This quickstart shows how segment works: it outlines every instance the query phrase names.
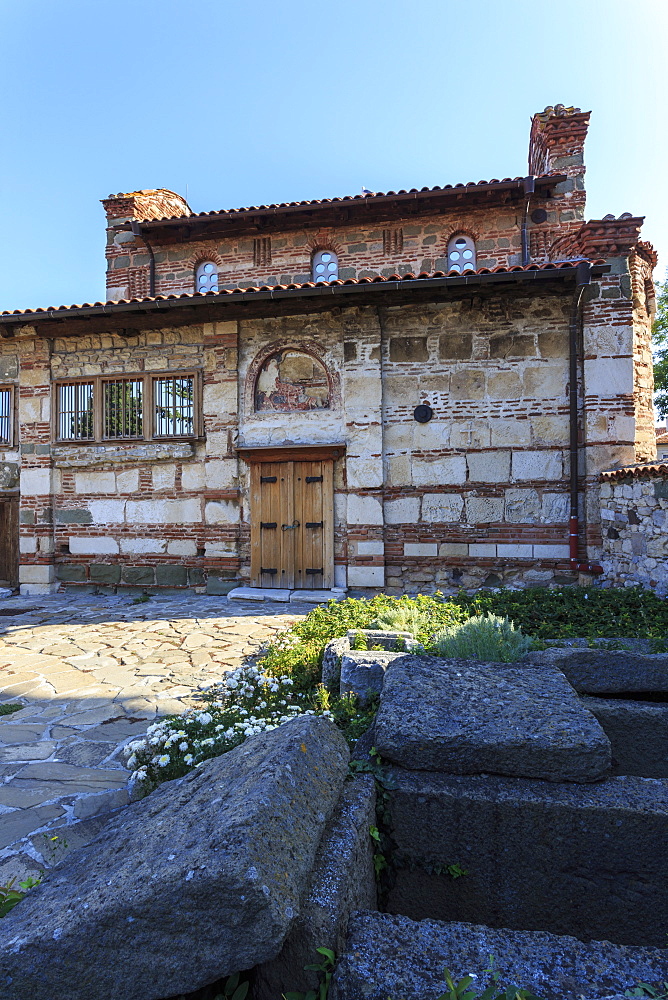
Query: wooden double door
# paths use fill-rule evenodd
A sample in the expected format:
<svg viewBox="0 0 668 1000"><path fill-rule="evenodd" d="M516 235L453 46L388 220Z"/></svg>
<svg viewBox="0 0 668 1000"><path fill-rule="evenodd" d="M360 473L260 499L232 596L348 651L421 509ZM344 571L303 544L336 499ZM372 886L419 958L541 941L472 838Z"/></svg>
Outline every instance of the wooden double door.
<svg viewBox="0 0 668 1000"><path fill-rule="evenodd" d="M333 462L328 460L306 461L257 462L251 465L251 577L253 586L265 588L328 589L333 586Z"/></svg>

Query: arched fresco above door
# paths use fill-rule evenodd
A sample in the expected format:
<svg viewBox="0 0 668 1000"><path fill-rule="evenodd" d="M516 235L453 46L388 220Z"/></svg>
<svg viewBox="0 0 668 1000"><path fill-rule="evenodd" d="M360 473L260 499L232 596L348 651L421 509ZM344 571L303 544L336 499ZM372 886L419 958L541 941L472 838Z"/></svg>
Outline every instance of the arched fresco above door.
<svg viewBox="0 0 668 1000"><path fill-rule="evenodd" d="M330 388L328 376L324 366L313 356L302 351L286 349L275 353L265 360L257 376L255 387L255 410L284 412L328 409L330 405Z"/></svg>

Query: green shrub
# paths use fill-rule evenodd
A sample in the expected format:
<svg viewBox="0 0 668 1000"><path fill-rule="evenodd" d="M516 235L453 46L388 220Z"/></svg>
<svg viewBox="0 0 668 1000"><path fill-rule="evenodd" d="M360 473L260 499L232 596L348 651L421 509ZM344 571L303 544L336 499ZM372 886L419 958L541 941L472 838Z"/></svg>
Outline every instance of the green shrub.
<svg viewBox="0 0 668 1000"><path fill-rule="evenodd" d="M433 649L439 657L471 659L487 662L513 662L522 658L532 648L532 639L522 634L508 618L488 614L473 617L464 623L448 627L438 632L433 638Z"/></svg>
<svg viewBox="0 0 668 1000"><path fill-rule="evenodd" d="M399 631L408 632L415 636L428 625L431 619L428 612L417 607L404 604L400 604L396 606L383 609L372 624L370 628L392 631Z"/></svg>

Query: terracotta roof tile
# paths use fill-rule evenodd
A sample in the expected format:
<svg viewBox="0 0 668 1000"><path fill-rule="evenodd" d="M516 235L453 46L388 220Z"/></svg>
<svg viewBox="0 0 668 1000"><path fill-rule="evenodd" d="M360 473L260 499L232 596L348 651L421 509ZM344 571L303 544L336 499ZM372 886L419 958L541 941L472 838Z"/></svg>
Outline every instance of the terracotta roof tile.
<svg viewBox="0 0 668 1000"><path fill-rule="evenodd" d="M611 481L618 480L630 477L635 478L652 478L659 475L668 475L668 462L657 461L653 463L644 463L626 466L618 469L604 471L600 474L600 478L604 481Z"/></svg>
<svg viewBox="0 0 668 1000"><path fill-rule="evenodd" d="M460 278L489 274L572 269L577 262L571 261L551 262L540 264L499 266L467 271L462 274L452 270L448 272L441 271L400 274L394 274L387 277L379 276L354 279L338 279L331 282L326 281L297 283L238 287L203 293L197 292L178 293L108 301L44 307L33 309L6 311L0 312L0 317L21 316L38 316L47 313L102 307L112 307L119 304L152 302L178 299L183 300L200 300L208 298L219 299L226 296L280 290L297 290L309 288L351 285L386 284L407 281L438 279L447 277ZM589 262L593 264L605 264L604 259Z"/></svg>
<svg viewBox="0 0 668 1000"><path fill-rule="evenodd" d="M372 192L328 198L285 202L193 213L188 217L190 221L217 216L231 216L251 212L264 212L278 209L334 206L338 204L412 195L446 193L452 191L465 191L483 187L489 187L521 183L525 177L508 177L501 179L483 180L429 187L393 190L385 192ZM552 179L557 183L563 176L558 174L544 174L535 178L535 183ZM150 222L174 221L175 216L166 216L161 219L151 219Z"/></svg>

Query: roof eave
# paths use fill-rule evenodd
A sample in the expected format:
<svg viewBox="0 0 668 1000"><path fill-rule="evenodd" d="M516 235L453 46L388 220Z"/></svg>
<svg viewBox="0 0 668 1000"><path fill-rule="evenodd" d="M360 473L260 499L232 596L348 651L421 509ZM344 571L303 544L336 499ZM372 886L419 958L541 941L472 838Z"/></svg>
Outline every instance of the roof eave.
<svg viewBox="0 0 668 1000"><path fill-rule="evenodd" d="M19 327L34 326L43 336L57 336L83 334L85 324L98 320L117 320L120 328L124 318L134 318L138 324L141 318L163 314L165 318L176 309L191 313L193 322L197 322L201 313L216 311L222 315L234 311L236 307L262 303L273 304L307 303L314 309L326 309L364 298L377 301L381 291L387 298L394 299L412 293L420 293L419 298L440 297L451 289L455 291L474 287L510 284L537 284L574 279L576 271L576 263L566 265L528 270L513 270L466 275L374 281L346 284L236 291L202 295L189 295L96 304L72 308L49 309L33 313L12 313L0 316L0 337L10 337ZM596 276L610 270L606 264L592 264L592 274ZM70 329L58 333L58 328L66 323ZM47 324L48 332L42 328Z"/></svg>

